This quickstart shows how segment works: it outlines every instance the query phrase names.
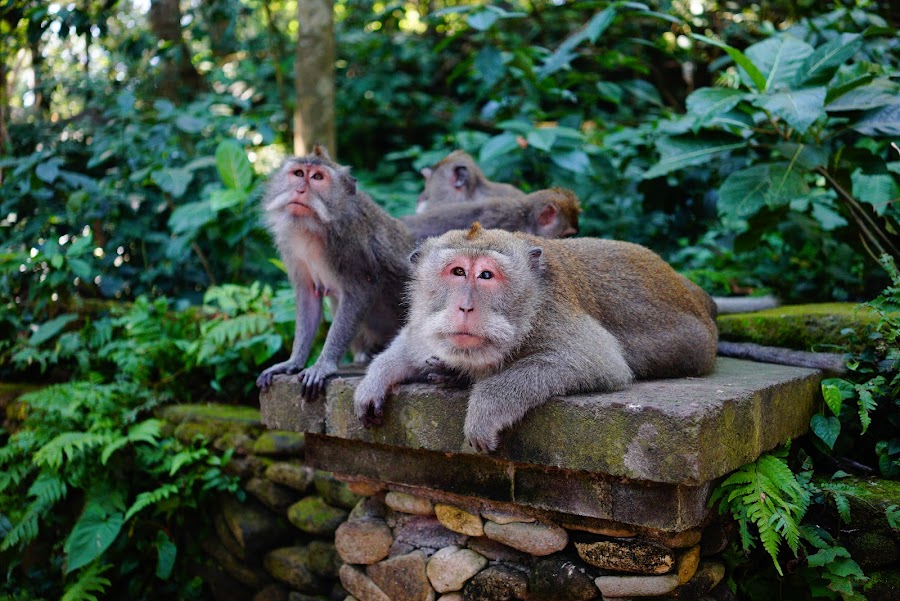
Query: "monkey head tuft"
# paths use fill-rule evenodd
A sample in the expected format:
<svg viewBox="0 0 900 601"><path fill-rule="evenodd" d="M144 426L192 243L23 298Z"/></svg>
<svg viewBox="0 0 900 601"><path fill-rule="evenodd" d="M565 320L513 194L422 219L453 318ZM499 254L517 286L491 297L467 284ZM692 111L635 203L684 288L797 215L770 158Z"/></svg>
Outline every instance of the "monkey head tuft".
<svg viewBox="0 0 900 601"><path fill-rule="evenodd" d="M467 234L466 235L466 239L470 241L474 240L483 230L481 226L480 222L476 221L472 223L472 224Z"/></svg>

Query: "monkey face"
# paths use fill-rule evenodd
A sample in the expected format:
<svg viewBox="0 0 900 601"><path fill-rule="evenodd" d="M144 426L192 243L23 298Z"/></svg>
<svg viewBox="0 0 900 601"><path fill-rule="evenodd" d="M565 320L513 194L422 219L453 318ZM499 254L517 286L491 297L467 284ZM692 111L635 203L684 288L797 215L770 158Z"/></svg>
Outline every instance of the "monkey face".
<svg viewBox="0 0 900 601"><path fill-rule="evenodd" d="M447 204L464 202L473 200L474 187L480 175L480 171L469 155L461 151L455 151L431 168L422 169L422 173L426 181L424 191L419 195L416 213L420 213L430 208Z"/></svg>
<svg viewBox="0 0 900 601"><path fill-rule="evenodd" d="M331 220L327 201L333 194L335 174L334 169L320 160L293 159L288 161L271 180L265 203L265 209L270 212L281 212L301 221L314 220L325 223Z"/></svg>
<svg viewBox="0 0 900 601"><path fill-rule="evenodd" d="M510 254L491 249L466 247L462 245L451 244L442 248L438 243L458 233L452 233L428 242L418 265L411 291L410 326L420 340L425 341L429 352L451 367L476 375L484 375L501 367L505 359L527 334L532 325L531 317L534 313L535 286L540 287L540 279L530 266L527 245L523 244L523 252Z"/></svg>

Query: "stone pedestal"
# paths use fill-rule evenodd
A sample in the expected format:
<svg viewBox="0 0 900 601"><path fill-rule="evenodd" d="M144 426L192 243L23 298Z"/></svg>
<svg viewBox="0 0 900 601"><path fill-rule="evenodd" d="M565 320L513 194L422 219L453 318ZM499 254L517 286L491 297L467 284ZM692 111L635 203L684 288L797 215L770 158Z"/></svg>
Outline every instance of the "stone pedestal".
<svg viewBox="0 0 900 601"><path fill-rule="evenodd" d="M420 384L402 386L386 403L383 427L365 430L354 417L352 399L359 377L340 377L330 382L325 399L301 405L296 378L282 377L260 398L263 422L271 429L305 432L305 460L314 467L334 473L364 498L336 533L336 546L345 563L340 573L343 585L357 599L580 599L670 596L700 599L722 579L723 568L715 559L727 540L707 505L713 482L770 449L804 433L820 399L818 371L720 358L715 373L707 377L641 382L622 392L554 398L504 433L501 448L490 454L477 454L465 443L462 431L468 393Z"/></svg>

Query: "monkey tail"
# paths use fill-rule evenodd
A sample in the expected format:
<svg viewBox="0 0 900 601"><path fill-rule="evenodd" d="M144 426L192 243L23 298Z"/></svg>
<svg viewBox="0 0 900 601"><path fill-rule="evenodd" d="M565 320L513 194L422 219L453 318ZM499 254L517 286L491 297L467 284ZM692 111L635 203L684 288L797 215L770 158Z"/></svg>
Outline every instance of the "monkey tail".
<svg viewBox="0 0 900 601"><path fill-rule="evenodd" d="M766 346L750 343L718 341L718 355L723 356L777 364L818 369L838 374L846 373L848 371L842 354L810 352L789 349L778 347Z"/></svg>

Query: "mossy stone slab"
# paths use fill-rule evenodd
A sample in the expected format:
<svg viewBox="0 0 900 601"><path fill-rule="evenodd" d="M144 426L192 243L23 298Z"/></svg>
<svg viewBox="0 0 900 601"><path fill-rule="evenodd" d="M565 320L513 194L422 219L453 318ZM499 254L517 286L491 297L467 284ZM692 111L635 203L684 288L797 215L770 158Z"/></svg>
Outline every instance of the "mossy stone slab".
<svg viewBox="0 0 900 601"><path fill-rule="evenodd" d="M824 303L822 304L789 305L756 312L720 315L717 320L720 339L739 342L750 342L763 345L789 348L807 351L840 352L852 342L842 331L847 328L853 329L859 334L863 334L867 326L872 326L878 321L878 314L871 308L854 303Z"/></svg>
<svg viewBox="0 0 900 601"><path fill-rule="evenodd" d="M186 404L184 405L172 405L160 409L159 414L161 418L174 423L187 422L214 422L252 426L262 426L260 411L252 407L218 404Z"/></svg>

